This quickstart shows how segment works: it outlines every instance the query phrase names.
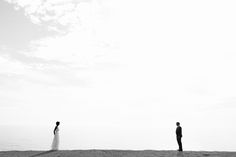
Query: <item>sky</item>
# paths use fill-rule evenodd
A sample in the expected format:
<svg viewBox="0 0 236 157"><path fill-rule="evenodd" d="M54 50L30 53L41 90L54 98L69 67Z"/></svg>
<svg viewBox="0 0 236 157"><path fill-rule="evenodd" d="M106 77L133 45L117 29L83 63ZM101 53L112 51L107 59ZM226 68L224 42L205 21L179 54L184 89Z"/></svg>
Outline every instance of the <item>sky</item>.
<svg viewBox="0 0 236 157"><path fill-rule="evenodd" d="M30 138L29 130L34 130L33 138L43 136L47 140L38 145L34 145L33 149L46 149L51 141L51 132L56 121L61 121L60 131L62 140L61 149L160 149L169 150L178 148L175 139L175 124L178 120L183 128L183 148L189 150L213 150L236 151L235 135L236 129L234 123L236 108L236 75L234 71L236 66L236 20L236 3L232 0L206 0L190 1L184 0L176 1L172 0L160 1L149 0L145 1L137 0L14 0L1 0L0 5L0 68L0 126L4 131L0 132L2 137L15 139L21 147L15 149L28 149L22 138ZM22 133L13 133L12 128ZM6 149L11 149L9 144Z"/></svg>

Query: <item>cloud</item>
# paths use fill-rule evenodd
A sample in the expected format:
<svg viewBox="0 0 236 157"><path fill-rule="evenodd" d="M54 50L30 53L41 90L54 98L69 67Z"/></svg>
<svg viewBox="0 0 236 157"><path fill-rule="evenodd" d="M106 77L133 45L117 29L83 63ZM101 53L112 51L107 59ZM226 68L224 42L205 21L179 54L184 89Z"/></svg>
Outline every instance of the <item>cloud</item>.
<svg viewBox="0 0 236 157"><path fill-rule="evenodd" d="M0 83L2 87L2 90L10 90L12 89L17 90L22 89L28 86L46 86L50 87L50 86L54 87L59 86L57 87L66 86L75 86L84 87L88 85L88 79L83 75L78 75L76 71L82 70L78 68L73 70L69 64L56 60L52 60L48 59L40 58L36 56L31 56L24 53L15 52L15 51L6 48L2 50L0 57L0 65L2 68L0 74Z"/></svg>
<svg viewBox="0 0 236 157"><path fill-rule="evenodd" d="M23 10L14 10L13 5L8 3L4 1L0 1L0 8L1 12L0 17L2 19L0 22L1 27L0 32L1 36L0 37L0 48L5 47L12 49L16 49L14 50L17 51L27 49L31 41L40 39L46 37L51 36L51 37L56 35L58 33L51 31L49 31L46 26L42 26L36 25L31 22L29 18L26 17Z"/></svg>
<svg viewBox="0 0 236 157"><path fill-rule="evenodd" d="M4 58L0 57L0 66L5 69L3 69L0 73L0 84L2 88L0 91L6 91L11 90L15 91L22 90L26 88L31 88L35 90L36 89L40 87L68 87L72 86L77 87L87 87L88 85L89 79L87 78L83 75L79 75L69 68L64 66L42 66L40 69L40 66L36 67L32 67L26 66L26 65L19 62L14 61L14 62Z"/></svg>
<svg viewBox="0 0 236 157"><path fill-rule="evenodd" d="M65 32L65 29L69 29L75 25L79 24L79 15L78 10L80 3L84 3L92 1L90 0L33 0L35 1L27 0L5 0L8 2L14 4L16 9L22 9L25 11L25 15L35 24L42 25L47 25L48 29L53 30L59 32Z"/></svg>
<svg viewBox="0 0 236 157"><path fill-rule="evenodd" d="M96 3L86 3L90 1L40 1L8 0L9 4L13 4L16 8L14 11L8 4L5 8L9 8L4 17L6 16L12 15L10 19L14 19L15 23L7 23L3 31L5 34L5 40L2 36L3 41L9 40L9 44L3 43L0 46L1 53L0 54L1 64L4 69L1 73L0 80L1 84L4 84L6 88L22 88L24 85L29 86L42 85L55 86L77 86L82 87L89 86L91 76L89 75L89 71L116 68L119 66L119 62L113 56L116 52L117 48L112 31L106 20L106 13L102 13L102 8ZM63 32L63 35L51 33L53 31L48 31L44 34L40 31L35 32L36 28L46 28L55 31ZM12 35L12 38L10 32L14 32L16 26L23 26L14 33L16 37ZM80 20L77 15L81 15L82 25L77 21ZM9 26L15 25L9 30ZM18 48L17 44L22 48Z"/></svg>
<svg viewBox="0 0 236 157"><path fill-rule="evenodd" d="M116 43L113 29L110 28L115 24L111 25L106 21L107 15L111 13L108 6L102 6L96 2L90 3L86 3L90 0L78 1L69 0L71 1L60 0L58 1L46 1L38 0L34 1L22 0L8 0L9 3L14 4L14 6L24 10L26 16L30 18L32 22L41 27L45 27L50 30L67 33L60 36L52 35L42 36L38 38L27 37L27 34L33 34L35 29L30 30L18 31L17 39L18 43L27 38L26 41L28 45L22 50L16 49L10 52L2 53L10 58L17 59L25 64L32 65L32 63L39 64L58 63L58 64L63 62L81 64L79 65L91 64L93 59L103 56L111 49L108 47L114 47ZM12 42L9 49L15 48ZM78 23L80 19L77 17L80 16L82 23ZM21 21L18 23L26 23ZM68 32L68 28L72 32ZM12 30L8 30L5 32L9 32ZM116 31L115 35L119 33ZM17 18L17 20L21 19L22 18ZM104 8L106 11L102 11ZM18 32L24 32L21 34ZM7 34L5 38L8 38Z"/></svg>

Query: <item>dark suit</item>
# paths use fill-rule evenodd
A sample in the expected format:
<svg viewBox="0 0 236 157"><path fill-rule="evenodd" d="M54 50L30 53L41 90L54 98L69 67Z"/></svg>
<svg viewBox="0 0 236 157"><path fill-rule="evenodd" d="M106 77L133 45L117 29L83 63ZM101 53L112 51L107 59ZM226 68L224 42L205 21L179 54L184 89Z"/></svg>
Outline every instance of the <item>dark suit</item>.
<svg viewBox="0 0 236 157"><path fill-rule="evenodd" d="M176 134L177 142L179 146L179 151L183 151L182 146L181 137L182 139L182 128L179 126L177 126L176 130Z"/></svg>

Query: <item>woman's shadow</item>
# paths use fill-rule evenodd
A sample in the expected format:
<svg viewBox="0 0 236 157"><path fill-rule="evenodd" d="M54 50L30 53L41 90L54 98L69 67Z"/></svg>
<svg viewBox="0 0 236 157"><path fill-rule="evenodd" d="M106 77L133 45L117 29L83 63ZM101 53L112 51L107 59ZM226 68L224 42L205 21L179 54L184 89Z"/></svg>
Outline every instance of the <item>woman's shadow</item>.
<svg viewBox="0 0 236 157"><path fill-rule="evenodd" d="M34 157L41 156L55 152L57 150L51 150L43 152L30 156L28 157Z"/></svg>

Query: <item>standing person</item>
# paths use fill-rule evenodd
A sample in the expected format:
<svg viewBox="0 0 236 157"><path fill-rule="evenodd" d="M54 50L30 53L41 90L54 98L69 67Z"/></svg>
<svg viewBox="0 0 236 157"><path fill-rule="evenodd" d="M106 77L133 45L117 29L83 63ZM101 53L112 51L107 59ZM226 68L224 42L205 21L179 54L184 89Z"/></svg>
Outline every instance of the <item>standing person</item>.
<svg viewBox="0 0 236 157"><path fill-rule="evenodd" d="M183 151L182 146L181 137L182 139L182 129L179 122L176 122L177 127L176 130L176 134L177 142L179 147L178 151Z"/></svg>
<svg viewBox="0 0 236 157"><path fill-rule="evenodd" d="M58 122L57 120L56 125L53 132L54 136L52 144L52 148L51 146L52 150L58 150L59 146L59 127L58 127L60 124L59 120Z"/></svg>

